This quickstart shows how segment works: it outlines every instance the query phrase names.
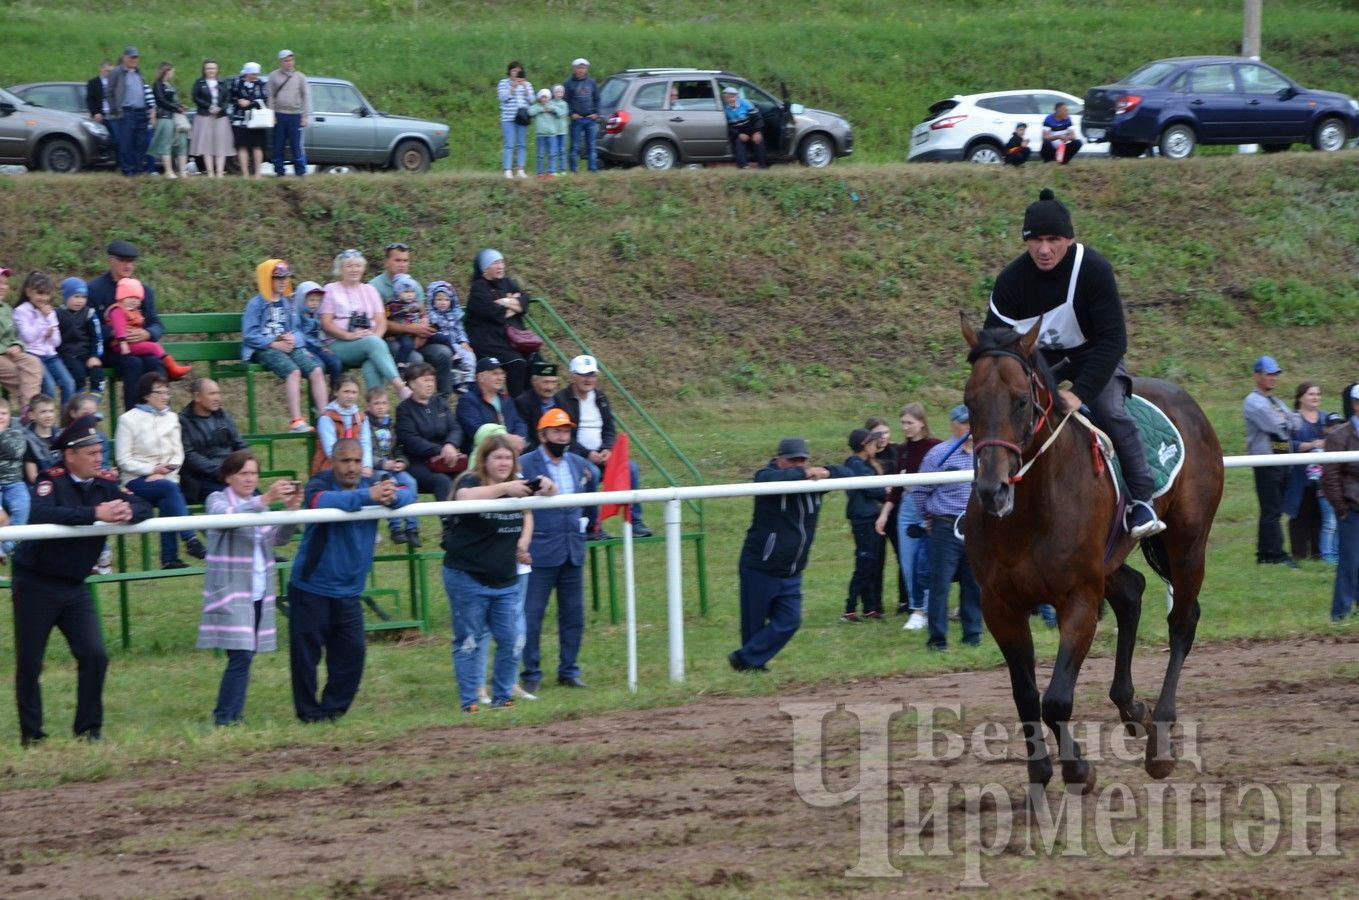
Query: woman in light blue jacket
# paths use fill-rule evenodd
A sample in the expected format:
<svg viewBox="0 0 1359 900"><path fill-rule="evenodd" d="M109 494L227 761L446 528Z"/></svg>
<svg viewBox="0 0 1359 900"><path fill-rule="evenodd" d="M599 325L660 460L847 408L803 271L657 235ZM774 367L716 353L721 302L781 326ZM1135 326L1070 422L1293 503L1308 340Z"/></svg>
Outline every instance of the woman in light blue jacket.
<svg viewBox="0 0 1359 900"><path fill-rule="evenodd" d="M497 88L503 144L503 168L505 178L525 178L527 130L527 117L522 125L518 120L520 110L527 112L533 101L534 94L532 84L526 79L523 66L516 60L507 65L507 76L501 79Z"/></svg>

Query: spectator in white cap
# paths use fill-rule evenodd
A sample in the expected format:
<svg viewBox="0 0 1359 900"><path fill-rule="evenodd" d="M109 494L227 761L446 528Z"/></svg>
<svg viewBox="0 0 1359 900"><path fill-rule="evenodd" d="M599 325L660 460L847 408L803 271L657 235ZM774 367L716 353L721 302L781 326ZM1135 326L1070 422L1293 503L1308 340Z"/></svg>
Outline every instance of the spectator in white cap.
<svg viewBox="0 0 1359 900"><path fill-rule="evenodd" d="M296 61L293 51L284 48L278 52L279 66L268 77L266 84L267 103L275 112L276 121L272 133L272 162L276 176L285 176L287 159L285 149L290 151L294 175L305 176L307 164L302 130L307 127L310 108L309 88L305 75L296 69Z"/></svg>
<svg viewBox="0 0 1359 900"><path fill-rule="evenodd" d="M557 406L567 411L573 423L569 451L586 459L594 469L596 485L602 483L602 473L610 458L617 436L617 431L607 396L597 388L599 366L594 356L580 355L573 358L569 365L569 385L555 396ZM634 504L632 510L632 532L635 537L651 536L652 532L643 522L641 504ZM604 539L610 537L597 526L598 507L590 507L587 514L591 520L589 540ZM639 489L640 477L637 464L629 458L631 489Z"/></svg>
<svg viewBox="0 0 1359 900"><path fill-rule="evenodd" d="M526 77L524 68L518 60L508 63L506 76L499 81L497 89L503 144L503 169L505 178L525 178L527 129L530 119L530 108L533 104L533 87Z"/></svg>
<svg viewBox="0 0 1359 900"><path fill-rule="evenodd" d="M748 147L753 148L759 168L769 168L763 136L763 117L758 108L750 101L741 96L738 88L729 84L723 90L723 110L727 121L729 138L737 168L744 169L748 167Z"/></svg>
<svg viewBox="0 0 1359 900"><path fill-rule="evenodd" d="M233 82L229 94L233 134L242 176L252 177L250 161L254 163L253 178L260 179L263 154L271 129L248 127L251 111L267 107L267 93L265 84L259 77L262 68L258 62L248 62L242 67L240 77Z"/></svg>
<svg viewBox="0 0 1359 900"><path fill-rule="evenodd" d="M599 170L595 143L598 129L599 109L599 87L589 75L589 61L581 56L572 62L573 73L564 84L570 124L570 139L569 162L570 171L575 173L579 156L588 155L588 171L593 172Z"/></svg>

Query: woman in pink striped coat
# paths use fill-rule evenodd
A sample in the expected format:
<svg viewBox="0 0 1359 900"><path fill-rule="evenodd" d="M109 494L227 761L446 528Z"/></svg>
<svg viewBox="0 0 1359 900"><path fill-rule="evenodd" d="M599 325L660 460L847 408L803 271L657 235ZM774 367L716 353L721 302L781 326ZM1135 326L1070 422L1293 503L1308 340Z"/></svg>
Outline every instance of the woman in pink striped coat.
<svg viewBox="0 0 1359 900"><path fill-rule="evenodd" d="M213 716L218 727L242 723L251 663L256 652L276 650L274 547L289 542L294 525L262 525L206 530L208 549L204 587L204 604L197 647L224 649L228 658ZM227 489L210 494L206 502L207 514L267 512L271 503L282 502L288 510L298 509L304 494L295 482L279 479L263 495L255 493L259 482L259 462L248 449L232 452L224 461L220 472Z"/></svg>

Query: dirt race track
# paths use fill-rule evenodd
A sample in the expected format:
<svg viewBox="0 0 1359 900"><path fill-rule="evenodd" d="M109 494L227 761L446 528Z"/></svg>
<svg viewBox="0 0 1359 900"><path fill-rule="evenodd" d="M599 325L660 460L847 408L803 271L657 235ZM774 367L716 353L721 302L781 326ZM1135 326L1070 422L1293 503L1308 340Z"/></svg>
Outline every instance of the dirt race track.
<svg viewBox="0 0 1359 900"><path fill-rule="evenodd" d="M275 752L188 774L160 765L100 783L0 792L0 895L62 897L568 895L751 896L948 893L962 888L969 871L1001 892L1084 896L1353 896L1359 890L1359 636L1336 639L1203 646L1190 657L1180 696L1180 719L1195 729L1201 772L1182 759L1155 826L1142 766L1105 754L1096 791L1077 804L1085 825L1046 850L1023 832L1023 762L980 759L970 737L978 723L1014 720L1008 683L1002 670L788 689L773 697L705 699L685 707L617 713L529 729L444 728L411 735L404 742L340 751L325 747ZM944 729L970 738L961 757L920 751L914 717L893 720L887 844L895 877L846 877L860 855L860 803L815 808L799 796L794 784L793 719L778 707L788 703L908 704L962 703L964 721L939 720ZM826 724L822 765L829 790L852 788L860 778L859 728L842 712ZM922 833L904 787L939 782L997 787L969 807L963 786ZM1112 660L1089 661L1078 691L1076 719L1111 727L1117 716L1106 697ZM1134 665L1140 697L1154 696L1165 657L1143 646ZM1309 796L1316 820L1294 845L1289 792ZM1102 832L1097 821L1116 793L1132 800L1132 815ZM1013 812L1010 839L995 857L969 851L994 842L1005 811ZM1281 836L1271 843L1264 789L1279 797ZM1179 805L1191 826L1177 826L1172 800L1193 786L1197 797ZM949 838L934 856L909 855L946 830ZM1022 741L991 744L1022 758ZM1062 794L1058 777L1046 791L1054 806ZM1328 815L1320 799L1328 783L1334 803ZM1122 840L1133 850L1122 858L1110 842ZM869 846L885 838L869 825Z"/></svg>

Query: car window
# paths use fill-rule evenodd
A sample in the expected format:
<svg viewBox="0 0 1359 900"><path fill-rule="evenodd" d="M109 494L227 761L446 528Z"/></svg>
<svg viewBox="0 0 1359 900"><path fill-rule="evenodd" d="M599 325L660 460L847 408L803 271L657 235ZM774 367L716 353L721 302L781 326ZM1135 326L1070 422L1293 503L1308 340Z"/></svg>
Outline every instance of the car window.
<svg viewBox="0 0 1359 900"><path fill-rule="evenodd" d="M73 105L74 96L67 86L53 85L39 85L24 91L24 98L26 102L43 107L71 112L84 111L79 107Z"/></svg>
<svg viewBox="0 0 1359 900"><path fill-rule="evenodd" d="M1188 70L1176 76L1167 87L1168 90L1174 92L1182 92L1186 91L1188 87L1189 75Z"/></svg>
<svg viewBox="0 0 1359 900"><path fill-rule="evenodd" d="M669 86L667 82L656 82L642 86L636 94L633 103L636 108L647 110L660 110L665 108Z"/></svg>
<svg viewBox="0 0 1359 900"><path fill-rule="evenodd" d="M353 113L364 105L358 91L350 85L318 83L310 83L313 111L319 113Z"/></svg>
<svg viewBox="0 0 1359 900"><path fill-rule="evenodd" d="M1059 102L1067 104L1069 114L1075 116L1083 115L1083 104L1079 102L1074 102L1067 97L1060 94L1045 92L1034 93L1034 101L1037 105L1037 110L1043 114L1052 113Z"/></svg>
<svg viewBox="0 0 1359 900"><path fill-rule="evenodd" d="M781 104L776 99L761 89L750 85L737 83L736 85L742 92L745 97L753 103L762 108L772 106L777 106Z"/></svg>
<svg viewBox="0 0 1359 900"><path fill-rule="evenodd" d="M609 78L602 87L600 94L600 105L602 109L616 109L619 102L628 84L628 80L617 78Z"/></svg>
<svg viewBox="0 0 1359 900"><path fill-rule="evenodd" d="M1157 85L1178 68L1174 63L1160 62L1153 62L1137 70L1122 80L1124 84L1152 86Z"/></svg>
<svg viewBox="0 0 1359 900"><path fill-rule="evenodd" d="M1005 114L1015 114L1019 115L1034 114L1038 111L1030 95L1010 95L1012 96L988 97L977 100L975 104L977 107Z"/></svg>
<svg viewBox="0 0 1359 900"><path fill-rule="evenodd" d="M696 79L672 82L671 108L677 110L718 110L717 96L711 79Z"/></svg>
<svg viewBox="0 0 1359 900"><path fill-rule="evenodd" d="M1233 67L1229 64L1209 64L1195 67L1192 71L1192 90L1196 92L1209 92L1213 93L1234 92L1236 88Z"/></svg>
<svg viewBox="0 0 1359 900"><path fill-rule="evenodd" d="M1247 64L1239 65L1237 70L1241 81L1243 91L1248 94L1275 94L1290 87L1289 82L1277 73L1262 66Z"/></svg>

